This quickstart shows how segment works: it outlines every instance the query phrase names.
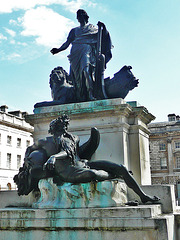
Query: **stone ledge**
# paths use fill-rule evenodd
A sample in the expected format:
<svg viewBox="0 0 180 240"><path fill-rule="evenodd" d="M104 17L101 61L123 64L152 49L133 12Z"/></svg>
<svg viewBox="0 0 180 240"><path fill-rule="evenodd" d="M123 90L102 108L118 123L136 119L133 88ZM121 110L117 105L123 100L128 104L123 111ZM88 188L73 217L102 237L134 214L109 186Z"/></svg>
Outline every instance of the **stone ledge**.
<svg viewBox="0 0 180 240"><path fill-rule="evenodd" d="M0 220L9 218L12 219L17 219L19 218L23 220L34 219L69 219L69 218L74 219L85 218L90 219L94 219L99 218L97 219L106 218L120 218L127 219L148 218L154 218L162 215L161 208L161 204L156 204L158 205L148 205L132 206L134 207L128 206L118 207L96 208L91 208L67 209L39 209L25 208L27 209L19 208L14 208L0 209Z"/></svg>
<svg viewBox="0 0 180 240"><path fill-rule="evenodd" d="M132 124L131 121L134 122L134 118L137 118L142 121L146 124L150 123L155 117L150 113L148 111L144 106L138 106L134 107L127 103L127 102L120 98L115 98L117 99L109 99L85 102L60 105L49 106L37 108L34 109L34 114L28 115L26 117L26 121L30 123L30 124L34 124L40 121L42 122L47 121L47 117L49 120L57 117L65 113L66 114L71 115L72 120L73 119L81 119L83 116L88 114L88 118L94 118L95 115L103 116L105 112L109 112L109 114L118 115L120 113L126 117L130 117L132 119L129 124Z"/></svg>
<svg viewBox="0 0 180 240"><path fill-rule="evenodd" d="M163 185L147 185L141 186L142 190L152 196L156 195L157 196L160 198L160 202L162 210L162 213L166 214L175 213L176 211L176 207L175 194L174 185L165 184ZM129 200L138 199L140 200L138 196L130 189L128 187L128 198Z"/></svg>
<svg viewBox="0 0 180 240"><path fill-rule="evenodd" d="M101 100L86 102L76 103L60 105L49 106L45 107L35 108L34 111L35 114L51 112L60 111L69 111L73 113L78 113L89 112L98 111L109 110L113 110L115 106L118 106L126 103L123 99L119 98L117 99L111 99Z"/></svg>
<svg viewBox="0 0 180 240"><path fill-rule="evenodd" d="M28 115L26 117L26 121L30 123L31 124L35 124L39 122L39 121L44 122L52 120L52 119L62 115L63 114L67 114L71 116L71 119L76 120L74 119L79 120L84 118L84 117L88 115L88 118L93 118L98 115L99 117L103 117L105 113L111 115L119 115L119 112L121 112L123 116L127 117L133 110L133 108L122 99L118 98L119 99L110 99L102 100L87 102L68 104L43 107L42 107L34 109L34 114Z"/></svg>
<svg viewBox="0 0 180 240"><path fill-rule="evenodd" d="M172 240L175 234L173 230L174 216L172 215L164 216L160 215L160 205L147 205L149 206L127 207L99 208L69 209L8 209L0 210L0 227L1 235L0 239L17 239L19 240L36 238L45 240L52 239L80 239L78 240L91 239L107 240L126 239L167 240ZM148 215L150 211L152 215Z"/></svg>

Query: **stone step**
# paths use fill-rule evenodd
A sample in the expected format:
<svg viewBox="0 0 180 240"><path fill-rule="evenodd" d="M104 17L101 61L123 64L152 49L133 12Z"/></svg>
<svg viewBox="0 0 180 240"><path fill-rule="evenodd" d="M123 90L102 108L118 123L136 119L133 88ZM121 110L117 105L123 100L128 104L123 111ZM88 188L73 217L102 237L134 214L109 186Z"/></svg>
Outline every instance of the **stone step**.
<svg viewBox="0 0 180 240"><path fill-rule="evenodd" d="M161 206L162 205L159 204L155 205L146 205L130 207L122 207L100 208L92 208L70 209L27 209L13 208L1 209L0 212L0 219L34 219L32 218L41 219L54 219L52 218L61 219L65 219L69 218L73 219L84 218L92 218L96 219L97 218L101 219L106 218L135 218L133 219L142 218L153 218L157 216L161 215Z"/></svg>
<svg viewBox="0 0 180 240"><path fill-rule="evenodd" d="M131 207L98 208L70 209L31 209L9 208L0 210L0 230L1 232L0 239L15 239L19 240L40 238L44 240L55 239L64 239L67 234L67 239L80 239L78 240L91 239L108 240L125 239L168 240L173 240L173 221L174 217L173 214L165 215L161 215L161 205L141 205L143 206ZM54 238L55 235L58 238Z"/></svg>
<svg viewBox="0 0 180 240"><path fill-rule="evenodd" d="M86 228L87 230L99 228L115 229L129 228L133 229L152 228L152 229L156 228L157 221L161 222L165 222L167 218L146 218L148 219L141 218L135 219L137 218L112 218L108 217L110 218L81 218L73 219L63 218L65 219L47 218L48 219L43 218L19 219L15 218L5 219L1 219L0 222L0 231L3 230L9 229L13 230L32 229L34 228L34 230L41 229L48 229L55 230L55 228L64 229L70 229L74 228L74 230L77 229Z"/></svg>

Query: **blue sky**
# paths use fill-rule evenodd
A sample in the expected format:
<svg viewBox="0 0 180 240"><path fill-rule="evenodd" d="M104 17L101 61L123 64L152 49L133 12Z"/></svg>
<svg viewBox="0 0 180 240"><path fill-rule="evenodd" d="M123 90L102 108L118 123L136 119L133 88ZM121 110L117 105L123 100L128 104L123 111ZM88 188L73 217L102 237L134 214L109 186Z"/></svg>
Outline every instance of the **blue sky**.
<svg viewBox="0 0 180 240"><path fill-rule="evenodd" d="M89 22L96 24L99 20L105 23L110 33L114 47L112 51L113 57L109 63L105 75L106 77L111 76L125 65L131 65L133 73L139 80L139 87L130 92L125 100L128 101L136 101L147 108L156 117L156 121L166 121L168 113L180 114L179 107L180 71L179 67L180 63L180 0L111 0L28 0L8 0L0 2L0 101L0 105L5 104L9 106L9 111L18 110L33 112L33 107L35 103L51 99L49 84L49 76L51 71L54 67L61 66L68 72L69 66L67 56L71 48L54 56L49 52L52 47L59 47L65 40L71 28L78 25L76 18L76 11L80 8L86 9L90 17Z"/></svg>

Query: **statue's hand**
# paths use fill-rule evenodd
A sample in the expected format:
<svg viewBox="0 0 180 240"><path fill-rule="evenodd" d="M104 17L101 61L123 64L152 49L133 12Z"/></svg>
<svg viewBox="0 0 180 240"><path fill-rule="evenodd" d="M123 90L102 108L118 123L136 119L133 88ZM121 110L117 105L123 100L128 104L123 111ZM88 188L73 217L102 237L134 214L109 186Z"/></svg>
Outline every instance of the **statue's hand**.
<svg viewBox="0 0 180 240"><path fill-rule="evenodd" d="M55 163L56 159L55 156L51 156L44 165L43 168L43 170L47 170L46 169L51 171L54 170Z"/></svg>
<svg viewBox="0 0 180 240"><path fill-rule="evenodd" d="M105 24L99 21L98 22L97 24L99 27L103 27L103 29L106 29Z"/></svg>
<svg viewBox="0 0 180 240"><path fill-rule="evenodd" d="M58 53L59 51L59 49L58 48L54 48L49 51L53 54L53 55Z"/></svg>

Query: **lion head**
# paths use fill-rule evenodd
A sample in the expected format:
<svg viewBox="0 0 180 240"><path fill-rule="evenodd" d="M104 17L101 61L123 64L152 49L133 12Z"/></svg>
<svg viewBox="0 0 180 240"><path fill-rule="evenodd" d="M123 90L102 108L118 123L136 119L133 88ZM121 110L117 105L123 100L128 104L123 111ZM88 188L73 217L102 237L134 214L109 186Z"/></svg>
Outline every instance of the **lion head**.
<svg viewBox="0 0 180 240"><path fill-rule="evenodd" d="M52 99L55 100L59 100L62 96L62 89L72 88L72 85L68 83L69 81L69 76L67 72L61 67L57 67L53 69L50 75L50 80L49 82L51 90Z"/></svg>

